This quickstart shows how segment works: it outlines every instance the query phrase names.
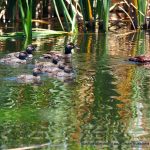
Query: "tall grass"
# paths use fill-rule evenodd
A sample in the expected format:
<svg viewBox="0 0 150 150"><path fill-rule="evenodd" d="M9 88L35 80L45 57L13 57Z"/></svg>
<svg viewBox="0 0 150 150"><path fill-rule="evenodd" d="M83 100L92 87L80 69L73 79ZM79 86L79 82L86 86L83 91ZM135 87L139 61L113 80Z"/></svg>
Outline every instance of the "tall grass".
<svg viewBox="0 0 150 150"><path fill-rule="evenodd" d="M147 2L149 1L145 0L132 0L130 4L131 7L128 9L132 9L133 13L131 14L130 14L133 19L134 25L136 28L141 28L142 26L142 29L145 24L146 14Z"/></svg>
<svg viewBox="0 0 150 150"><path fill-rule="evenodd" d="M69 5L71 6L72 16L71 14L67 8L66 6L67 2L66 4L64 0L53 0L53 2L57 16L61 25L61 26L64 31L64 26L63 24L64 22L67 27L67 30L71 32L75 32L79 31L77 29L77 24L76 17L77 11L74 5L73 5L71 0L70 1ZM62 14L60 13L63 13L64 20L65 22L62 21L61 16Z"/></svg>
<svg viewBox="0 0 150 150"><path fill-rule="evenodd" d="M109 17L109 10L110 4L110 0L101 0L102 2L101 1L103 8L103 18L102 16L103 22L103 28L101 28L105 31L108 31L108 27Z"/></svg>
<svg viewBox="0 0 150 150"><path fill-rule="evenodd" d="M106 32L108 31L109 21L109 13L110 7L112 0L51 0L53 3L55 11L55 15L56 14L62 29L70 32L74 33L78 32L78 25L80 21L83 26L85 31L93 29L95 30L95 24L99 22L99 30L101 30ZM147 4L148 0L123 0L121 1L127 4L129 8L129 12L124 11L132 23L133 28L139 28L145 24L145 17ZM32 36L32 9L37 5L33 5L34 0L16 0L18 1L12 0L7 0L10 6L14 2L14 6L17 1L19 6L22 22L25 34L27 38ZM43 5L48 5L48 0L43 0ZM116 0L117 3L120 0ZM122 10L126 10L123 8L122 6ZM131 12L132 9L132 14Z"/></svg>
<svg viewBox="0 0 150 150"><path fill-rule="evenodd" d="M23 0L18 0L18 4L20 9L22 21L24 31L27 39L31 39L32 37L32 0L28 0L22 1Z"/></svg>
<svg viewBox="0 0 150 150"><path fill-rule="evenodd" d="M145 22L146 9L147 5L147 1L145 0L139 0L137 1L138 7L138 24L139 26L143 26Z"/></svg>
<svg viewBox="0 0 150 150"><path fill-rule="evenodd" d="M100 20L101 26L100 30L107 31L108 31L109 14L110 0L79 0L81 7L82 12L84 21L85 24L87 25L86 28L91 28L95 27L95 25L98 17L99 22Z"/></svg>

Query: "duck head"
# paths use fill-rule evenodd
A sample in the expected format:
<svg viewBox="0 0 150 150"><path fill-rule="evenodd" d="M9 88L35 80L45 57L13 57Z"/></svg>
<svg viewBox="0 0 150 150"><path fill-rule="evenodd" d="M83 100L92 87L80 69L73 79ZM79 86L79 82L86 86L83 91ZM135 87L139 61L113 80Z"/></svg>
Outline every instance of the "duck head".
<svg viewBox="0 0 150 150"><path fill-rule="evenodd" d="M54 56L52 59L52 63L56 64L61 60L56 56Z"/></svg>
<svg viewBox="0 0 150 150"><path fill-rule="evenodd" d="M18 58L22 60L25 60L27 58L28 54L29 53L22 51L24 52L20 52Z"/></svg>
<svg viewBox="0 0 150 150"><path fill-rule="evenodd" d="M27 46L26 51L28 54L32 54L34 50L35 52L36 48L36 45L31 45L33 44Z"/></svg>
<svg viewBox="0 0 150 150"><path fill-rule="evenodd" d="M71 54L73 52L71 50L75 48L78 49L80 49L75 45L73 44L75 43L70 42L72 43L68 43L65 48L65 54Z"/></svg>
<svg viewBox="0 0 150 150"><path fill-rule="evenodd" d="M38 76L42 73L41 69L39 68L34 68L33 71L33 76L37 77Z"/></svg>

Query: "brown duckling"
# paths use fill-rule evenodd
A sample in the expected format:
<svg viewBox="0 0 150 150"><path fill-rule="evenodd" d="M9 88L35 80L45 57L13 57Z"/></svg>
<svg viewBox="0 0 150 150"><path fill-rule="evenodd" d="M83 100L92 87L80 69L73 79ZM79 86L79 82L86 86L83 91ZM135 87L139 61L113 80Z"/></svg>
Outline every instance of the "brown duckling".
<svg viewBox="0 0 150 150"><path fill-rule="evenodd" d="M57 69L57 70L50 72L48 72L48 76L52 78L53 78L63 81L69 81L74 79L75 77L74 73L67 73L60 69Z"/></svg>
<svg viewBox="0 0 150 150"><path fill-rule="evenodd" d="M19 83L23 83L27 84L32 83L40 83L41 81L41 79L39 75L35 76L36 75L24 74L23 75L19 75L17 78L17 82Z"/></svg>
<svg viewBox="0 0 150 150"><path fill-rule="evenodd" d="M32 83L40 83L41 81L41 77L39 76L41 73L40 69L34 68L33 70L33 74L32 75L30 74L23 74L18 76L17 78L17 82L20 83L27 83L25 84Z"/></svg>
<svg viewBox="0 0 150 150"><path fill-rule="evenodd" d="M32 58L32 52L35 51L35 47L34 49L30 44L26 49L26 51L18 52L11 53L6 55L4 58L0 59L0 62L3 63L11 65L22 64L26 64L26 60Z"/></svg>
<svg viewBox="0 0 150 150"><path fill-rule="evenodd" d="M73 79L75 75L74 76L73 68L70 66L68 65L67 67L66 65L62 63L61 65L60 61L58 64L55 64L51 62L40 62L35 64L35 68L41 73L47 73L48 76L53 78L60 79L60 77L62 81L62 79L64 80Z"/></svg>

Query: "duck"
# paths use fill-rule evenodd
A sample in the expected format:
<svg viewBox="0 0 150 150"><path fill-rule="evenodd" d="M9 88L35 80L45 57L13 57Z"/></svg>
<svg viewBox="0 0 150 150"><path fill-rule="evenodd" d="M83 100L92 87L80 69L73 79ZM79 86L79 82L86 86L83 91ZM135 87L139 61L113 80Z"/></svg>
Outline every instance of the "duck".
<svg viewBox="0 0 150 150"><path fill-rule="evenodd" d="M41 61L35 63L35 68L39 70L40 70L41 73L46 73L49 77L65 79L73 79L74 77L74 70L71 63L71 59L72 49L75 48L80 49L72 43L68 43L65 47L64 53L63 54L57 51L51 51L45 54L43 54L43 61L39 60Z"/></svg>
<svg viewBox="0 0 150 150"><path fill-rule="evenodd" d="M34 51L35 51L37 46L32 44L31 44L27 46L26 51L20 52L19 51L18 57L19 59L24 60L28 58L29 59L33 57L32 55Z"/></svg>
<svg viewBox="0 0 150 150"><path fill-rule="evenodd" d="M48 77L54 78L56 79L60 79L62 81L66 81L72 79L76 78L75 77L74 70L72 66L61 64L60 62L57 64L55 64L51 62L40 62L35 64L35 68L33 68L37 71L34 73L38 72L39 75L41 73L42 74L44 73L48 75Z"/></svg>
<svg viewBox="0 0 150 150"><path fill-rule="evenodd" d="M26 51L28 54L32 54L35 50L36 52L37 46L36 44L35 44L31 44L27 46Z"/></svg>
<svg viewBox="0 0 150 150"><path fill-rule="evenodd" d="M19 83L23 83L27 84L36 83L37 84L41 83L40 71L36 68L33 69L33 74L24 74L17 76L17 82Z"/></svg>
<svg viewBox="0 0 150 150"><path fill-rule="evenodd" d="M60 53L60 51L51 51L45 54L44 53L42 58L46 59L50 59L52 63L53 62L55 64L56 64L60 61L65 61L67 63L71 62L72 51L74 48L79 49L74 43L70 42L71 43L68 43L65 47L64 53Z"/></svg>
<svg viewBox="0 0 150 150"><path fill-rule="evenodd" d="M26 51L18 52L10 53L5 56L5 57L0 59L0 62L6 64L12 65L19 64L26 64L27 60L30 60L32 57L33 50L34 52L36 49L35 45L28 45L28 48L27 46Z"/></svg>
<svg viewBox="0 0 150 150"><path fill-rule="evenodd" d="M73 81L75 79L75 75L72 69L68 69L70 68L68 67L63 68L65 69L55 68L52 69L47 72L48 77L57 79L65 82L69 81Z"/></svg>
<svg viewBox="0 0 150 150"><path fill-rule="evenodd" d="M50 72L55 69L58 69L57 65L56 65L51 62L36 62L35 65L35 70L37 70L41 72L42 73Z"/></svg>
<svg viewBox="0 0 150 150"><path fill-rule="evenodd" d="M128 60L133 62L142 63L149 63L150 61L150 56L139 55L141 56L130 57Z"/></svg>

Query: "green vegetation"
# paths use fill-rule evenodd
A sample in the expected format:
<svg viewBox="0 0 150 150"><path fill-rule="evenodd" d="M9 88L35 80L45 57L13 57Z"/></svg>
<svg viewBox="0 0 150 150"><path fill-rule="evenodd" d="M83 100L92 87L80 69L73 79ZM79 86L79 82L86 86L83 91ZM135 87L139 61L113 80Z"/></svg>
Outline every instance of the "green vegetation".
<svg viewBox="0 0 150 150"><path fill-rule="evenodd" d="M146 15L149 9L147 9L148 5L148 0L120 0L56 0L47 0L39 1L35 0L35 1L30 0L22 1L24 0L13 1L15 0L9 1L3 0L2 2L1 0L0 15L1 20L5 18L8 19L18 19L22 22L25 35L28 39L32 37L32 19L39 18L38 22L44 23L43 18L53 18L60 23L60 28L64 31L72 33L77 33L81 28L83 33L89 30L95 31L97 29L101 31L107 32L110 26L116 25L116 19L119 22L127 22L131 24L131 28L135 29L140 28L144 28L142 27L148 28L148 24L146 24ZM4 9L6 12L5 17L3 17ZM49 22L47 20L47 24L53 23L53 21Z"/></svg>
<svg viewBox="0 0 150 150"><path fill-rule="evenodd" d="M29 0L26 0L23 4L22 0L18 0L18 4L20 9L22 21L24 31L27 38L31 38L32 36L32 0L30 0L30 3Z"/></svg>

